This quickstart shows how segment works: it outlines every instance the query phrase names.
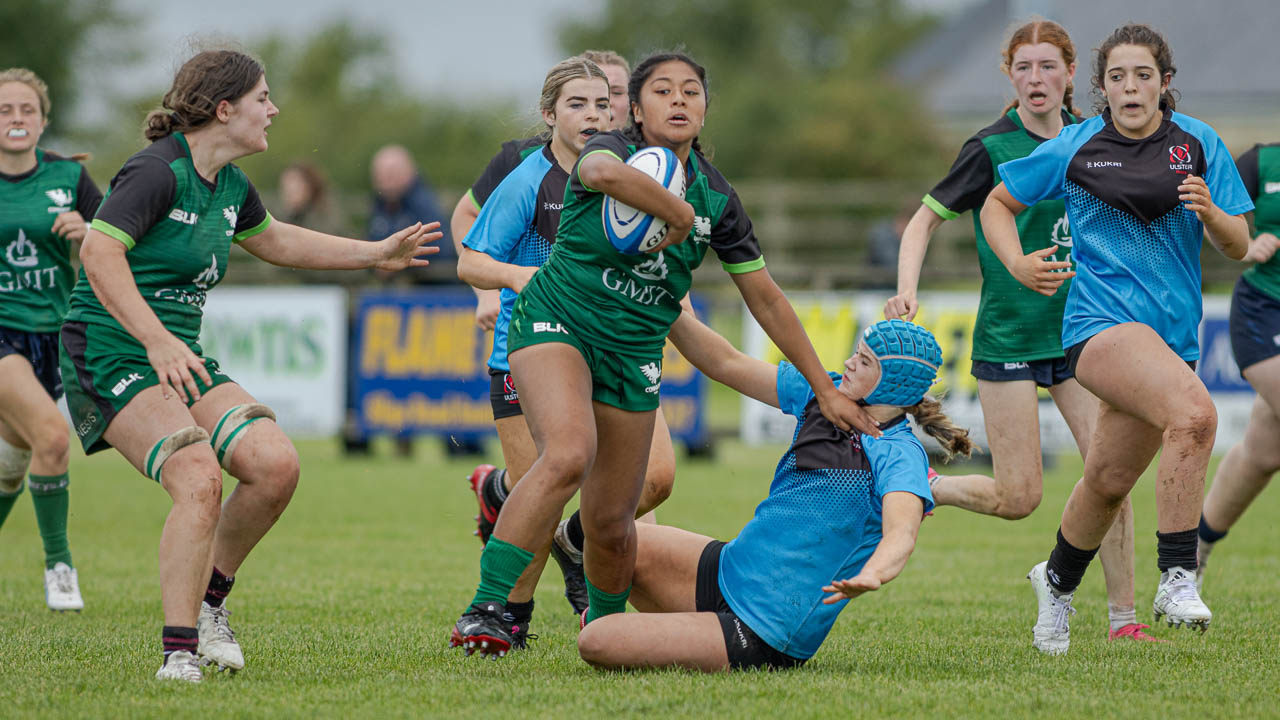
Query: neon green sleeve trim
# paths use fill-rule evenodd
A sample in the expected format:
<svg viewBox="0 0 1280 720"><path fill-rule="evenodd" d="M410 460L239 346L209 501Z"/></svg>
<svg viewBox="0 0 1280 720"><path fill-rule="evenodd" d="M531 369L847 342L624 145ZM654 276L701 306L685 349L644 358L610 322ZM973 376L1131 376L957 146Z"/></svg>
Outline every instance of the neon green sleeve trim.
<svg viewBox="0 0 1280 720"><path fill-rule="evenodd" d="M922 199L922 204L929 208L944 220L952 220L958 218L960 214L952 211L944 206L930 195L926 194Z"/></svg>
<svg viewBox="0 0 1280 720"><path fill-rule="evenodd" d="M273 220L272 216L267 211L265 219L257 225L241 232L233 236L233 242L238 243L251 238L266 230Z"/></svg>
<svg viewBox="0 0 1280 720"><path fill-rule="evenodd" d="M90 227L119 241L128 249L133 249L135 245L135 240L122 230L100 219L95 218L91 223Z"/></svg>
<svg viewBox="0 0 1280 720"><path fill-rule="evenodd" d="M469 188L466 193L465 197L468 198L478 211L482 208L481 204L477 201L471 188Z"/></svg>
<svg viewBox="0 0 1280 720"><path fill-rule="evenodd" d="M586 185L578 172L577 168L580 168L581 162L592 155L600 153L606 154L616 159L620 162L625 162L617 154L610 150L606 149L596 149L582 156L579 160L575 173L578 174L578 180L583 186L585 188L593 192L601 192Z"/></svg>
<svg viewBox="0 0 1280 720"><path fill-rule="evenodd" d="M756 259L740 263L722 263L722 265L727 272L731 274L743 274L753 272L764 268L766 264L763 256Z"/></svg>

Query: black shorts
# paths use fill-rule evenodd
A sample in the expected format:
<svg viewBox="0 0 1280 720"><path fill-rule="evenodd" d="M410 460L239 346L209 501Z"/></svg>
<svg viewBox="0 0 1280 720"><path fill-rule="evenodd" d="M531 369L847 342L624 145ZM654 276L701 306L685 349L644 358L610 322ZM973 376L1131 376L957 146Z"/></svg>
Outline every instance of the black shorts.
<svg viewBox="0 0 1280 720"><path fill-rule="evenodd" d="M55 401L63 395L63 385L59 369L58 333L34 333L8 328L0 327L0 358L13 354L20 355L29 361L37 378L48 393Z"/></svg>
<svg viewBox="0 0 1280 720"><path fill-rule="evenodd" d="M1096 334L1079 342L1065 349L1065 358L1069 366L1072 376L1075 375L1077 365L1081 354L1085 346ZM1193 372L1196 370L1198 362L1193 360L1191 361L1185 361L1188 366Z"/></svg>
<svg viewBox="0 0 1280 720"><path fill-rule="evenodd" d="M972 376L980 380L995 382L1006 382L1026 380L1033 380L1038 387L1046 388L1056 386L1074 377L1074 367L1069 365L1066 357L1058 357L1031 361L1007 362L973 361L971 371Z"/></svg>
<svg viewBox="0 0 1280 720"><path fill-rule="evenodd" d="M768 645L732 611L720 591L718 580L721 548L727 543L711 540L704 549L699 561L696 580L695 607L698 612L715 612L719 620L724 636L730 668L737 669L763 668L772 670L793 668L802 665L806 660L789 656Z"/></svg>
<svg viewBox="0 0 1280 720"><path fill-rule="evenodd" d="M1257 363L1280 354L1280 301L1260 291L1242 276L1236 283L1233 293L1229 318L1229 331L1232 349L1238 367L1243 370Z"/></svg>
<svg viewBox="0 0 1280 720"><path fill-rule="evenodd" d="M504 418L518 416L523 414L518 395L511 373L490 368L489 372L490 378L490 398L494 421Z"/></svg>

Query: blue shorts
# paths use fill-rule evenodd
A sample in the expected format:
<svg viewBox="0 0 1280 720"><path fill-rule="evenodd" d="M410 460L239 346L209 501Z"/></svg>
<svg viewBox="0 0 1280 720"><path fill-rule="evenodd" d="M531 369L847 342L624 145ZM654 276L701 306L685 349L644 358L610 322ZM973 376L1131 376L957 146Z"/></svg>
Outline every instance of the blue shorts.
<svg viewBox="0 0 1280 720"><path fill-rule="evenodd" d="M695 583L695 611L700 612L713 612L717 615L725 641L730 668L739 669L765 668L772 670L787 669L803 665L807 660L792 657L771 647L738 617L725 600L719 586L719 572L721 551L726 543L712 539L704 548L697 567Z"/></svg>
<svg viewBox="0 0 1280 720"><path fill-rule="evenodd" d="M0 358L13 354L20 355L29 361L37 378L46 391L55 401L63 395L63 385L59 369L58 333L33 333L4 327L0 327Z"/></svg>
<svg viewBox="0 0 1280 720"><path fill-rule="evenodd" d="M973 361L971 373L976 379L994 382L1007 382L1025 380L1032 380L1040 387L1046 388L1058 385L1074 377L1074 366L1068 363L1067 357L1018 362L1005 362Z"/></svg>
<svg viewBox="0 0 1280 720"><path fill-rule="evenodd" d="M1232 298L1229 320L1229 331L1232 349L1238 366L1241 370L1280 354L1280 301L1260 291L1242 276L1236 283Z"/></svg>

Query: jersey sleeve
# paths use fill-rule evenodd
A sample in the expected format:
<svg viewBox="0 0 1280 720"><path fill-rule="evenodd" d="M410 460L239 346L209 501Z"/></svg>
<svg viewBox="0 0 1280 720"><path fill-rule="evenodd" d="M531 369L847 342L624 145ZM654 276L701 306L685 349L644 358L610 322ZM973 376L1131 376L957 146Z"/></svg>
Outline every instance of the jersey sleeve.
<svg viewBox="0 0 1280 720"><path fill-rule="evenodd" d="M527 141L512 140L503 143L498 153L493 156L484 170L471 187L469 191L469 196L477 209L481 209L502 182L522 161L521 150Z"/></svg>
<svg viewBox="0 0 1280 720"><path fill-rule="evenodd" d="M1256 201L1259 194L1259 177L1260 173L1259 156L1261 145L1256 145L1236 159L1236 166L1249 197Z"/></svg>
<svg viewBox="0 0 1280 720"><path fill-rule="evenodd" d="M233 242L239 243L261 233L268 228L273 219L263 204L259 194L254 185L246 179L247 187L246 197L237 215L233 238Z"/></svg>
<svg viewBox="0 0 1280 720"><path fill-rule="evenodd" d="M989 153L981 140L975 136L965 143L947 175L927 194L922 199L922 203L945 220L951 220L968 211L979 209L995 184L995 177Z"/></svg>
<svg viewBox="0 0 1280 720"><path fill-rule="evenodd" d="M630 154L627 141L618 130L594 135L586 144L570 175L569 187L578 197L600 192L584 185L580 180L579 169L582 162L591 155L598 153L606 153L624 162Z"/></svg>
<svg viewBox="0 0 1280 720"><path fill-rule="evenodd" d="M95 216L102 202L102 193L93 181L85 168L81 166L80 175L76 189L76 211L80 213L81 217L90 220Z"/></svg>
<svg viewBox="0 0 1280 720"><path fill-rule="evenodd" d="M118 240L129 249L156 224L166 217L174 203L177 186L176 178L167 164L158 157L143 154L132 157L112 179L107 196L103 200L90 227Z"/></svg>
<svg viewBox="0 0 1280 720"><path fill-rule="evenodd" d="M462 242L465 247L484 253L501 262L510 262L516 247L533 220L537 202L537 186L530 187L529 174L521 172L519 168L507 174L491 195L492 202L484 203L476 220Z"/></svg>
<svg viewBox="0 0 1280 720"><path fill-rule="evenodd" d="M814 396L814 392L804 377L793 364L787 361L781 361L777 369L777 394L779 402L779 407L785 414L797 417L803 412L807 404Z"/></svg>
<svg viewBox="0 0 1280 720"><path fill-rule="evenodd" d="M733 275L757 271L765 266L758 240L754 234L753 226L735 190L731 189L727 203L717 223L711 228L710 245L716 252L725 270Z"/></svg>
<svg viewBox="0 0 1280 720"><path fill-rule="evenodd" d="M1254 209L1253 195L1246 188L1240 172L1224 142L1215 132L1206 149L1206 183L1209 189L1212 202L1229 215L1236 216L1246 214Z"/></svg>
<svg viewBox="0 0 1280 720"><path fill-rule="evenodd" d="M908 492L921 498L924 503L924 512L929 512L935 507L928 481L928 459L923 447L908 429L901 433L872 440L867 436L863 436L863 442L872 465L876 495L881 498L892 492Z"/></svg>
<svg viewBox="0 0 1280 720"><path fill-rule="evenodd" d="M1061 198L1065 195L1064 184L1068 165L1077 147L1065 141L1061 135L1040 144L1034 152L1026 157L1006 162L999 166L998 171L1001 179L1012 196L1021 204L1029 207L1043 200Z"/></svg>

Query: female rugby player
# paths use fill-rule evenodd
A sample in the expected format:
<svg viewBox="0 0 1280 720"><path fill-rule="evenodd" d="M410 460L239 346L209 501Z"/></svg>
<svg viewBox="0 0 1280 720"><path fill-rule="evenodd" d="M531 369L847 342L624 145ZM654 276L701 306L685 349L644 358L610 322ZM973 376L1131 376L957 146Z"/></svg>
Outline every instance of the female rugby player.
<svg viewBox="0 0 1280 720"><path fill-rule="evenodd" d="M78 161L59 156L38 147L51 108L47 87L37 75L23 68L0 69L0 240L5 246L0 258L0 435L0 527L21 493L26 473L45 554L45 599L50 610L82 610L83 603L67 537L69 502L68 452L70 431L55 403L64 391L58 371L57 333L66 310L75 274L70 263L71 243L83 241L87 229L86 218L92 218L103 196Z"/></svg>
<svg viewBox="0 0 1280 720"><path fill-rule="evenodd" d="M1204 235L1227 257L1242 259L1250 241L1243 215L1253 207L1225 145L1209 125L1176 112L1170 84L1176 72L1167 40L1146 25L1126 25L1115 30L1096 53L1093 80L1101 95L1100 115L1065 129L1030 156L1000 165L1001 182L987 199L980 219L992 249L1019 282L1049 297L1075 273L1064 311L1062 345L1079 383L1101 400L1082 479L1067 502L1053 554L1029 573L1040 606L1032 644L1048 654L1067 652L1072 595L1132 487L1158 450L1163 448L1156 481L1158 565L1161 573L1153 605L1156 618L1205 629L1213 616L1196 591L1196 530L1207 466L1216 428L1216 413L1209 394L1191 367L1199 357L1197 333L1202 307L1199 254ZM1022 253L1015 218L1028 207L1049 198L1064 198L1071 223L1076 274L1065 261L1049 261L1044 252Z"/></svg>
<svg viewBox="0 0 1280 720"><path fill-rule="evenodd" d="M267 150L267 129L276 115L262 66L244 53L222 50L201 52L181 66L160 109L147 116L145 135L153 143L130 158L116 175L80 251L83 266L61 334L61 366L73 422L85 450L90 453L113 447L168 492L174 502L161 536L159 556L164 624L162 637L166 659L155 677L200 682L198 658L237 670L244 665L243 654L227 622L226 596L244 559L280 516L293 495L299 473L297 454L268 409L223 373L213 358L204 357L197 341L207 292L225 276L231 243L273 264L297 268L394 270L426 265L424 244L442 236L418 223L374 244L333 236L272 220L247 177L231 161ZM239 482L221 507L223 468Z"/></svg>
<svg viewBox="0 0 1280 720"><path fill-rule="evenodd" d="M997 181L995 169L1002 162L1027 156L1064 127L1081 121L1081 113L1073 104L1076 49L1065 29L1050 20L1035 20L1015 29L1002 53L1002 67L1018 95L998 120L968 139L947 176L931 190L903 233L899 261L898 294L885 303L885 318L913 319L918 309L917 292L921 268L932 233L945 221L972 210L983 280L973 336L972 366L985 421L994 478L979 475L935 476L932 487L935 502L1008 519L1025 518L1038 507L1044 490L1037 387L1047 388L1073 435L1082 457L1086 457L1098 400L1079 385L1068 368L1061 345L1062 319L1069 283L1047 298L1021 285L1002 265L985 239L977 212ZM1136 620L1134 596L1133 521L1131 504L1126 496L1117 523L1101 544L1101 557L1108 592L1111 639L1153 640ZM1017 215L1018 233L1024 253L1036 252L1070 263L1072 239L1062 199L1047 199Z"/></svg>

